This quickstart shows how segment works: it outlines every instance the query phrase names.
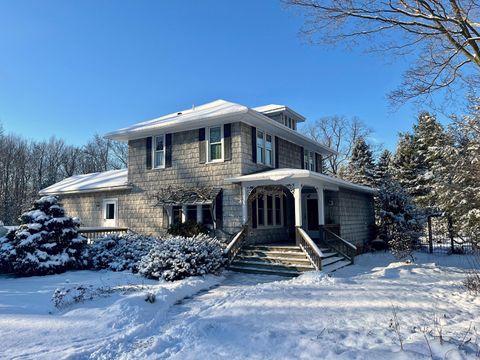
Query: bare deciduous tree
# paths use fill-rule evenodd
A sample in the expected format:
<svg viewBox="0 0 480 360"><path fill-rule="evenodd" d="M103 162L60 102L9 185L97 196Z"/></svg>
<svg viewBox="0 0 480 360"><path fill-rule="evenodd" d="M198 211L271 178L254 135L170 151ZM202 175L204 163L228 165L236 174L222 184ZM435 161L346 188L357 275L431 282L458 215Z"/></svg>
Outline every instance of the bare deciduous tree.
<svg viewBox="0 0 480 360"><path fill-rule="evenodd" d="M383 56L387 50L393 56L409 54L417 55L417 61L406 73L401 87L389 95L394 103L400 104L407 100L443 89L450 89L452 84L462 82L469 85L477 84L480 67L480 6L477 0L356 0L283 0L287 4L305 11L306 20L303 32L314 42L351 44L363 39L368 40L372 50L381 51Z"/></svg>
<svg viewBox="0 0 480 360"><path fill-rule="evenodd" d="M346 164L351 155L353 147L357 139L361 137L366 138L371 134L371 130L364 125L357 117L350 120L341 116L331 116L322 118L310 124L306 129L306 134L318 142L322 143L335 150L339 154L330 156L325 161L325 171L331 175L338 176L341 167Z"/></svg>

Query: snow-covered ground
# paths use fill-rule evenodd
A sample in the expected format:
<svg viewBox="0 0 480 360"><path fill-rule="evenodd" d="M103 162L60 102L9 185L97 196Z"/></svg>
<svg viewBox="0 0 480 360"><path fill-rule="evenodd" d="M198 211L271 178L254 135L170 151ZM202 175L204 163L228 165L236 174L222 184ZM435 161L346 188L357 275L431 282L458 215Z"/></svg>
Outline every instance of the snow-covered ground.
<svg viewBox="0 0 480 360"><path fill-rule="evenodd" d="M328 277L318 273L307 273L294 279L226 272L223 277L192 278L172 283L150 281L128 273L94 272L82 271L53 276L21 279L0 278L0 358L55 359L145 359L215 359L219 358L242 359L431 359L429 347L437 359L475 359L476 344L480 342L475 334L474 325L480 336L480 299L465 292L461 284L470 263L466 255L436 256L417 254L417 264L396 263L389 254L359 256L356 265L345 268ZM58 287L74 287L79 284L102 288L121 286L121 291L58 310L54 308L50 300L53 290ZM397 335L389 326L393 317L393 306L396 310L405 351L401 351ZM145 293L156 293L156 302L152 304L145 301ZM445 342L440 346L439 332ZM467 343L458 349L462 340Z"/></svg>

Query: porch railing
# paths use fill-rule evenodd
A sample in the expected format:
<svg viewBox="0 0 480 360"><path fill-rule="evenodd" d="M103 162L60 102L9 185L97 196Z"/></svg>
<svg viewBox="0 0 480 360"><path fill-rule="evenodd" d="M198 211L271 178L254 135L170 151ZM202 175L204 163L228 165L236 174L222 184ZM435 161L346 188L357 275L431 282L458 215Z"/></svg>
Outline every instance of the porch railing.
<svg viewBox="0 0 480 360"><path fill-rule="evenodd" d="M322 252L315 243L305 231L305 230L300 227L296 227L296 242L299 247L304 251L309 259L317 270L322 270L322 260L323 254Z"/></svg>
<svg viewBox="0 0 480 360"><path fill-rule="evenodd" d="M224 251L224 253L227 258L227 265L229 265L233 260L243 245L247 232L247 228L245 225L233 238L229 244L227 246Z"/></svg>
<svg viewBox="0 0 480 360"><path fill-rule="evenodd" d="M126 233L129 231L129 228L123 227L82 227L84 228L79 228L78 233L84 236L90 241L94 241L98 239L108 235L112 235Z"/></svg>
<svg viewBox="0 0 480 360"><path fill-rule="evenodd" d="M323 227L322 226L321 231L324 235L320 237L325 243L329 247L341 254L346 258L353 264L355 256L357 251L357 247L349 242L345 240L327 228Z"/></svg>

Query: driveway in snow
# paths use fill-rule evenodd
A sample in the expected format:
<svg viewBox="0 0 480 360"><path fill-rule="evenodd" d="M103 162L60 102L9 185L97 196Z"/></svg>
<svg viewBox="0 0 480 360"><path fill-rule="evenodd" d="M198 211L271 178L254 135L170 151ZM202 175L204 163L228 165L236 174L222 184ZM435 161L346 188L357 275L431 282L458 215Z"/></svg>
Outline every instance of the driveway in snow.
<svg viewBox="0 0 480 360"><path fill-rule="evenodd" d="M313 272L291 279L268 276L226 273L224 277L209 277L168 284L146 281L132 275L106 273L103 277L114 277L106 283L120 281L116 277L128 276L127 283L142 282L143 290L157 294L157 301L153 304L144 302L144 294L118 294L77 305L63 311L45 315L47 304L43 301L51 295L51 285L44 285L45 294L41 295L41 286L31 284L35 279L0 279L0 358L140 359L221 359L431 359L431 350L434 357L450 359L474 359L479 341L473 326L480 330L480 300L464 291L461 282L470 263L467 256L433 256L418 254L417 264L396 263L389 254L359 256L356 265L340 270L331 277ZM393 317L392 308L396 308L405 351L401 351L398 336L389 326ZM19 297L24 305L12 308L12 299ZM76 272L47 278L75 277ZM9 281L18 283L6 289L3 284ZM27 281L23 290L18 289L19 281ZM91 272L82 272L87 282ZM440 343L440 330L444 341Z"/></svg>

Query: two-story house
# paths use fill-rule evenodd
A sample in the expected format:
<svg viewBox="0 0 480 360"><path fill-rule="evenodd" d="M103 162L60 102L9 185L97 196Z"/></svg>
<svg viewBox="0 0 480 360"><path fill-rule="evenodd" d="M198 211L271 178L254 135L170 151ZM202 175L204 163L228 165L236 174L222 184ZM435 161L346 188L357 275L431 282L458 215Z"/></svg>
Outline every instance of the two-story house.
<svg viewBox="0 0 480 360"><path fill-rule="evenodd" d="M335 153L333 150L297 132L297 125L306 119L285 105L270 105L253 108L222 100L167 115L106 134L107 139L129 142L128 169L70 177L41 191L42 195L58 195L69 215L78 216L85 227L126 227L139 233L160 235L173 223L191 221L208 224L219 238L229 242L246 224L245 240L250 243L294 242L296 229L302 229L312 238L320 237L319 231L329 227L344 239L361 248L369 241L371 226L374 222L373 189L341 180L322 173L323 159Z"/></svg>

